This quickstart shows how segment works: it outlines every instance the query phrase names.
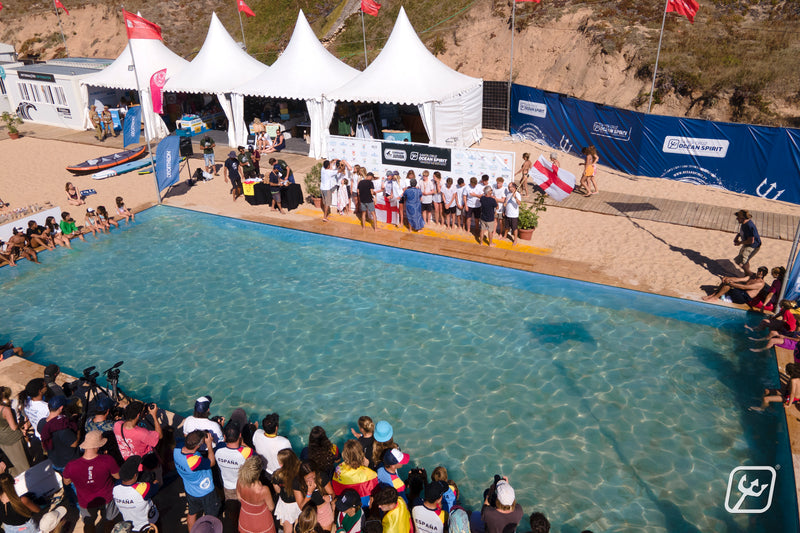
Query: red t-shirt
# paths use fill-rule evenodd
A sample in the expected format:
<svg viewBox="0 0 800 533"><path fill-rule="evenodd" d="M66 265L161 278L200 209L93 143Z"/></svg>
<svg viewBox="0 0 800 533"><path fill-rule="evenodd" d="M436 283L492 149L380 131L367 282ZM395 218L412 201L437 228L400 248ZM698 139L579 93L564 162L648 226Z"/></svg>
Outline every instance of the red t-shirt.
<svg viewBox="0 0 800 533"><path fill-rule="evenodd" d="M794 332L797 328L797 323L795 315L791 311L787 309L788 310L784 310L783 315L784 323L785 321L787 331Z"/></svg>
<svg viewBox="0 0 800 533"><path fill-rule="evenodd" d="M154 449L157 445L159 441L159 436L157 432L145 429L137 426L131 429L125 428L123 440L122 431L123 421L117 421L114 426L114 432L122 458L126 459L133 455L138 455L142 457Z"/></svg>
<svg viewBox="0 0 800 533"><path fill-rule="evenodd" d="M90 460L81 457L68 463L62 475L72 482L76 490L79 505L85 509L103 506L112 500L115 480L112 476L119 473L119 468L115 460L107 455L100 455Z"/></svg>

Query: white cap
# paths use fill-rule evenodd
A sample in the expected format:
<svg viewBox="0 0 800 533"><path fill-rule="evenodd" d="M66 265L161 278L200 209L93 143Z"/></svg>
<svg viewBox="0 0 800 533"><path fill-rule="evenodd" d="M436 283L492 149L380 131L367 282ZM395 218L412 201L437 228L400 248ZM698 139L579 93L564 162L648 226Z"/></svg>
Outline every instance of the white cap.
<svg viewBox="0 0 800 533"><path fill-rule="evenodd" d="M60 506L43 515L39 524L39 529L41 533L50 533L56 529L67 513L66 507Z"/></svg>
<svg viewBox="0 0 800 533"><path fill-rule="evenodd" d="M499 480L496 486L497 501L501 504L505 506L510 506L514 503L515 499L515 492L513 488L508 482L504 480Z"/></svg>

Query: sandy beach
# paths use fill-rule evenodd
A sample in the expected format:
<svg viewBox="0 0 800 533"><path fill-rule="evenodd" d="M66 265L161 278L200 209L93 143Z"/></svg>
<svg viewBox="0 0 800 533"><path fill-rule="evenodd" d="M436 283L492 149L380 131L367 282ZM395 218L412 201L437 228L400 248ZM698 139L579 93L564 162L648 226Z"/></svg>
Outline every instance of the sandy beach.
<svg viewBox="0 0 800 533"><path fill-rule="evenodd" d="M704 294L699 287L714 284L718 278L707 269L709 262L718 261L720 269L735 272L731 260L737 253L732 233L716 231L550 206L542 216L531 243L537 254L572 264L582 275L572 276L570 271L550 273L690 299L698 299ZM74 176L65 170L66 165L118 151L121 147L121 139L108 139L105 145L96 145L89 132L74 133L68 141L42 138L50 134L47 127L26 124L22 130L29 135L17 140L3 139L0 143L0 197L13 208L47 201L71 212L76 220L82 221L85 208L67 205L64 187L67 181L73 182L79 190L95 189L98 193L87 198L88 206L104 205L112 212L115 196L122 196L130 209L140 210L157 202L153 176L133 173L97 181L88 176ZM730 192L709 187L652 178L629 176L602 166L602 153L597 180L601 191L623 192L643 198L661 198L749 210L800 215L800 206ZM265 206L250 206L242 198L233 203L220 173L218 179L190 188L180 183L165 195L164 203L220 214L262 220L266 222L321 222L321 213L308 205L282 216ZM514 151L520 164L522 152L530 152L533 160L550 149L527 142L512 142L504 132L488 131L478 148ZM764 239L764 244L753 263L770 267L786 264L792 243L787 240ZM315 161L299 155L284 154L299 183ZM579 176L581 171L578 158L562 153L561 166ZM437 236L471 239L466 233L431 226ZM336 220L327 230L335 233L337 224L342 228L352 225L356 218ZM196 146L195 155L188 163L193 170L203 163ZM230 149L217 146L216 161L222 163ZM479 259L486 249L475 244L475 257ZM183 169L182 182L188 177L188 170ZM430 238L419 234L416 239Z"/></svg>

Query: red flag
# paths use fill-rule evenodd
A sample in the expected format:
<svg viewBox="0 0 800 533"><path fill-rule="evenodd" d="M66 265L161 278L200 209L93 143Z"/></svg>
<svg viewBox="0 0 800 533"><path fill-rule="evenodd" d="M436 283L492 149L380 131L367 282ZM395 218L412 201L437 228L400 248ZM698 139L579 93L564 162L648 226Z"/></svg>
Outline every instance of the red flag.
<svg viewBox="0 0 800 533"><path fill-rule="evenodd" d="M163 113L163 88L166 82L166 75L167 69L163 69L156 72L152 75L150 80L151 98L152 99L153 111L158 114Z"/></svg>
<svg viewBox="0 0 800 533"><path fill-rule="evenodd" d="M698 0L669 0L666 11L669 12L675 12L686 17L692 23L694 22L694 18L699 8Z"/></svg>
<svg viewBox="0 0 800 533"><path fill-rule="evenodd" d="M246 15L250 17L255 16L255 14L250 7L246 4L244 0L238 0L238 8L239 12L245 13Z"/></svg>
<svg viewBox="0 0 800 533"><path fill-rule="evenodd" d="M161 28L156 24L144 18L129 12L123 9L123 14L125 22L127 33L129 39L155 39L162 40Z"/></svg>
<svg viewBox="0 0 800 533"><path fill-rule="evenodd" d="M372 0L361 0L361 10L365 13L374 16L378 16L379 11L382 5Z"/></svg>
<svg viewBox="0 0 800 533"><path fill-rule="evenodd" d="M540 3L540 0L514 0L518 3L521 2L533 2Z"/></svg>
<svg viewBox="0 0 800 533"><path fill-rule="evenodd" d="M68 15L69 15L69 11L65 8L61 1L62 0L55 0L55 6L56 8L60 8Z"/></svg>
<svg viewBox="0 0 800 533"><path fill-rule="evenodd" d="M4 9L3 8L2 2L0 2L0 10Z"/></svg>

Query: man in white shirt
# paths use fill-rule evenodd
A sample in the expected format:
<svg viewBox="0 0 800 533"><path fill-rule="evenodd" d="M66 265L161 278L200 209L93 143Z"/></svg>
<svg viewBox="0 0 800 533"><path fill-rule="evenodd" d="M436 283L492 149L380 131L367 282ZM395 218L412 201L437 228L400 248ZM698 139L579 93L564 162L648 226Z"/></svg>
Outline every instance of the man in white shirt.
<svg viewBox="0 0 800 533"><path fill-rule="evenodd" d="M467 211L465 203L466 199L465 197L466 185L463 178L458 178L456 186L456 225L460 228L466 229L465 221L466 219L466 211Z"/></svg>
<svg viewBox="0 0 800 533"><path fill-rule="evenodd" d="M323 221L327 223L330 212L330 208L333 200L333 192L337 185L337 172L338 160L333 160L333 169L330 161L326 160L323 163L320 176L320 189L322 197L321 207L323 212Z"/></svg>
<svg viewBox="0 0 800 533"><path fill-rule="evenodd" d="M422 194L421 199L421 207L423 216L426 224L430 222L431 215L434 211L433 204L433 199L435 191L435 186L432 180L430 179L428 170L424 170L422 174L422 179L419 184L419 187Z"/></svg>
<svg viewBox="0 0 800 533"><path fill-rule="evenodd" d="M280 466L277 458L278 452L284 449L291 449L291 445L288 439L282 436L277 435L279 420L279 415L276 413L272 413L265 416L262 422L262 429L258 429L253 436L253 444L257 453L266 460L266 465L265 470L271 476Z"/></svg>
<svg viewBox="0 0 800 533"><path fill-rule="evenodd" d="M498 204L496 215L497 227L496 232L499 237L501 237L505 234L503 217L504 211L503 203L508 191L506 186L504 184L504 177L497 177L493 186L492 184L494 198L497 200Z"/></svg>
<svg viewBox="0 0 800 533"><path fill-rule="evenodd" d="M254 453L252 448L242 444L240 427L238 423L231 420L224 429L225 442L217 447L214 454L220 471L226 500L238 500L236 492L236 487L239 471L246 460Z"/></svg>
<svg viewBox="0 0 800 533"><path fill-rule="evenodd" d="M510 232L512 239L512 247L516 245L518 240L518 228L519 206L523 200L517 189L516 183L509 182L508 191L504 201L505 217L504 230Z"/></svg>
<svg viewBox="0 0 800 533"><path fill-rule="evenodd" d="M159 512L152 499L160 487L157 483L153 484L138 481L138 470L141 463L141 457L134 455L127 459L119 469L119 478L121 483L113 488L113 495L114 501L124 520L132 522L134 531L140 531L150 524L158 524Z"/></svg>
<svg viewBox="0 0 800 533"><path fill-rule="evenodd" d="M476 228L479 226L480 212L480 199L483 194L483 190L480 186L476 177L471 177L469 184L465 189L464 193L466 209L467 211L465 223L465 231L471 231L472 220L474 219Z"/></svg>
<svg viewBox="0 0 800 533"><path fill-rule="evenodd" d="M183 431L185 436L196 430L207 431L211 433L215 445L223 440L223 434L219 423L209 419L209 411L212 400L212 396L204 396L197 399L195 403L193 416L190 416L185 419L183 425ZM205 449L202 444L200 450Z"/></svg>

